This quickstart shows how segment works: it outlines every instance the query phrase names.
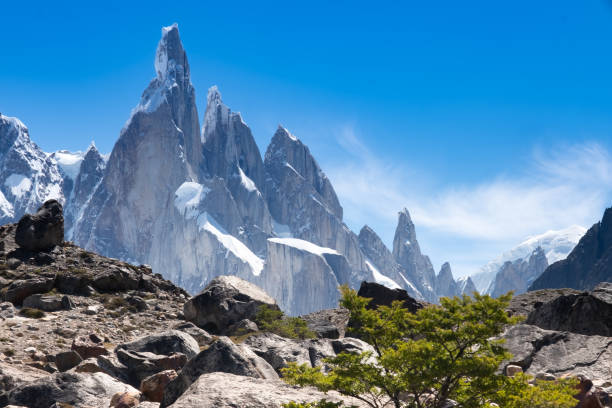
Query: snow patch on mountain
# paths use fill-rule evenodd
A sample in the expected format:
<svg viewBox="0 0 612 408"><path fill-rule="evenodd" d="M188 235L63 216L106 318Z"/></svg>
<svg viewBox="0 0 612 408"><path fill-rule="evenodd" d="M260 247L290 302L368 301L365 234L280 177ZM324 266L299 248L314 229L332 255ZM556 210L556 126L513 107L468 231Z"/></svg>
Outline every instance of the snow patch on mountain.
<svg viewBox="0 0 612 408"><path fill-rule="evenodd" d="M394 281L388 277L384 275L375 267L371 261L365 260L366 265L372 274L376 283L383 285L391 289L401 289L400 285L399 285Z"/></svg>
<svg viewBox="0 0 612 408"><path fill-rule="evenodd" d="M5 186L7 186L15 197L20 198L30 191L32 184L30 179L24 175L20 174L11 174L5 181Z"/></svg>
<svg viewBox="0 0 612 408"><path fill-rule="evenodd" d="M230 252L245 263L249 265L254 276L259 276L264 268L264 260L255 255L246 245L223 229L217 221L207 213L203 212L197 218L198 227L202 230L206 231L214 235L221 244Z"/></svg>
<svg viewBox="0 0 612 408"><path fill-rule="evenodd" d="M196 209L206 196L210 189L196 182L185 182L175 191L175 197L174 204L178 211L187 218L196 218L199 214Z"/></svg>
<svg viewBox="0 0 612 408"><path fill-rule="evenodd" d="M317 255L322 256L325 254L329 254L340 255L340 253L333 249L319 246L309 241L304 240L295 238L269 238L268 241L269 241L298 249L304 251Z"/></svg>

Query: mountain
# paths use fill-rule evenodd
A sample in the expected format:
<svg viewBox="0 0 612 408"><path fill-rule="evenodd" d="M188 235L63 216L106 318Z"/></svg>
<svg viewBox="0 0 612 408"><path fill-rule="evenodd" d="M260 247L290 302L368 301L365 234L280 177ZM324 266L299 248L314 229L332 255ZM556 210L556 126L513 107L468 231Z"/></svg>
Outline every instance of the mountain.
<svg viewBox="0 0 612 408"><path fill-rule="evenodd" d="M612 282L612 207L605 210L602 220L592 226L580 240L576 246L566 258L550 265L533 283L528 290L552 288L571 288L583 290L592 290L599 282Z"/></svg>
<svg viewBox="0 0 612 408"><path fill-rule="evenodd" d="M477 289L477 288L470 276L462 276L464 277L460 277L456 280L460 293L463 294L471 295L478 290Z"/></svg>
<svg viewBox="0 0 612 408"><path fill-rule="evenodd" d="M417 240L415 226L411 219L408 210L404 208L398 215L398 224L395 233L393 243L393 255L398 263L406 270L408 280L414 283L425 299L429 301L437 301L435 289L436 285L436 276L429 257L422 254Z"/></svg>
<svg viewBox="0 0 612 408"><path fill-rule="evenodd" d="M343 209L331 182L306 145L286 128L279 125L262 157L251 131L240 114L227 107L216 85L209 88L201 128L188 60L176 24L163 28L154 59L155 74L128 118L109 156L102 155L92 143L85 152L58 151L47 155L29 139L27 128L16 119L2 117L0 136L4 152L0 151L0 208L5 222L17 220L25 212L33 212L46 198L55 198L64 205L65 238L88 250L135 264L146 264L190 293L198 293L218 275L234 275L261 287L278 301L281 308L290 315L297 315L337 306L340 284L356 288L364 281L375 281L392 288L401 288L417 298L433 302L438 300L438 287L447 296L461 293L447 264L437 277L429 258L421 253L414 225L407 210L400 211L392 252L388 249L374 231L365 226L358 236L343 222Z"/></svg>
<svg viewBox="0 0 612 408"><path fill-rule="evenodd" d="M442 297L450 297L457 296L463 293L460 287L454 279L452 273L450 264L446 261L442 266L439 273L436 277L436 294L438 298L437 300Z"/></svg>
<svg viewBox="0 0 612 408"><path fill-rule="evenodd" d="M8 117L0 114L0 223L15 222L26 213L33 213L45 201L52 198L64 203L63 190L63 180L57 165L52 158L48 157L36 144L31 141L27 127L17 118Z"/></svg>
<svg viewBox="0 0 612 408"><path fill-rule="evenodd" d="M514 290L516 294L523 293L526 289L544 270L548 265L565 258L576 245L587 230L583 227L575 225L561 230L551 230L539 235L530 237L518 245L482 267L479 272L470 277L479 292L491 294L495 292L499 294ZM537 263L535 259L529 268L530 258L539 247L546 261L547 265L544 265L541 258Z"/></svg>

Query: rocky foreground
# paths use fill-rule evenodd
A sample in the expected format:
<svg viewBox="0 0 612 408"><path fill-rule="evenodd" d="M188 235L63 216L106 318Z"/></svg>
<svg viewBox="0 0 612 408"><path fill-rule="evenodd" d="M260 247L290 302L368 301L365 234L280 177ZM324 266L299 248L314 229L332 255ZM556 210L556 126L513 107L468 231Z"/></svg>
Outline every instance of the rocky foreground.
<svg viewBox="0 0 612 408"><path fill-rule="evenodd" d="M276 310L276 301L256 286L232 275L216 278L198 296L192 297L144 265L136 266L97 255L63 241L60 233L61 205L50 202L23 222L0 226L0 406L41 408L60 407L278 407L289 401L339 400L339 395L289 386L280 379L280 369L292 361L320 367L323 359L344 351L362 352L373 348L359 339L346 337L347 311L332 309L303 316L316 338L302 340L286 338L259 329L253 319L261 304ZM509 373L524 371L540 378L583 375L582 408L609 405L607 394L612 391L612 284L602 284L590 293L567 290L538 291L515 297L509 309L510 313L528 316L523 324L509 328L504 336L514 357L502 369ZM387 304L394 299L401 300L412 311L428 306L411 298L404 291L388 289L380 285L363 283L361 294L373 297L376 304ZM346 403L361 407L363 402L343 398Z"/></svg>

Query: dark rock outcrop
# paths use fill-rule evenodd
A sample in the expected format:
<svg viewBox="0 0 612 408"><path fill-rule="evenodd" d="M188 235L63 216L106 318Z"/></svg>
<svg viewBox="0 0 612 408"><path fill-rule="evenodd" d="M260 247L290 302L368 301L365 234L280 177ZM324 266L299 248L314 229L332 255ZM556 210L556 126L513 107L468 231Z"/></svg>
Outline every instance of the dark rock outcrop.
<svg viewBox="0 0 612 408"><path fill-rule="evenodd" d="M582 238L566 259L550 265L539 278L534 281L529 290L552 288L571 288L583 290L593 289L598 283L612 281L612 207L605 210L602 220L592 226Z"/></svg>
<svg viewBox="0 0 612 408"><path fill-rule="evenodd" d="M234 276L223 276L213 279L206 288L199 294L190 299L185 303L184 310L185 319L212 333L224 333L232 325L244 319L253 319L261 305L277 308L276 302L261 289L253 284Z"/></svg>
<svg viewBox="0 0 612 408"><path fill-rule="evenodd" d="M50 249L62 243L64 238L64 222L62 205L56 200L48 200L41 206L35 214L25 214L18 223L15 235L15 240L18 245L23 248L30 251L41 251Z"/></svg>
<svg viewBox="0 0 612 408"><path fill-rule="evenodd" d="M526 323L546 329L560 331L567 331L580 334L612 337L612 283L604 283L599 285L591 292L575 293L562 295L534 309L528 316Z"/></svg>
<svg viewBox="0 0 612 408"><path fill-rule="evenodd" d="M404 307L413 313L424 307L426 303L418 301L408 295L406 291L401 289L390 289L385 286L376 283L368 282L362 282L358 294L359 296L373 299L368 303L368 308L373 309L381 305L390 306L393 301L401 301Z"/></svg>
<svg viewBox="0 0 612 408"><path fill-rule="evenodd" d="M188 334L175 330L159 333L141 338L132 342L121 344L117 346L116 350L125 350L133 352L148 352L163 355L169 355L175 353L183 353L190 359L200 352L199 347L195 339Z"/></svg>

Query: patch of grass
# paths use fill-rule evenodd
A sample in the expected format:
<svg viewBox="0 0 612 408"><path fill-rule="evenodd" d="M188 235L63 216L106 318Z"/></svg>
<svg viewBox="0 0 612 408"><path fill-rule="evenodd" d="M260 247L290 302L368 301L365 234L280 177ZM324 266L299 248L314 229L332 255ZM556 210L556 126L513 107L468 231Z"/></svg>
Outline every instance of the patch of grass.
<svg viewBox="0 0 612 408"><path fill-rule="evenodd" d="M39 309L34 308L30 308L24 307L26 308L22 308L19 314L26 317L30 318L37 319L41 318L45 316L45 312Z"/></svg>
<svg viewBox="0 0 612 408"><path fill-rule="evenodd" d="M306 321L298 317L293 317L285 316L283 312L267 305L260 305L255 318L255 322L260 330L266 332L271 332L280 336L283 337L295 339L302 339L315 338L316 334L308 328Z"/></svg>
<svg viewBox="0 0 612 408"><path fill-rule="evenodd" d="M120 296L107 294L101 294L100 298L106 309L113 310L128 306L127 300Z"/></svg>
<svg viewBox="0 0 612 408"><path fill-rule="evenodd" d="M15 350L11 348L7 348L3 350L3 352L4 354L9 357L13 357L15 354Z"/></svg>

